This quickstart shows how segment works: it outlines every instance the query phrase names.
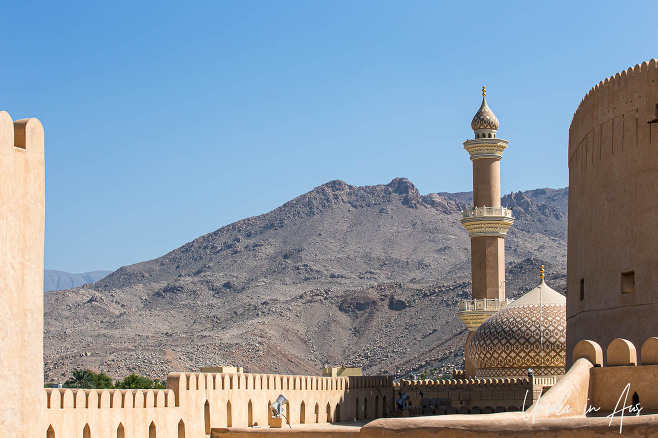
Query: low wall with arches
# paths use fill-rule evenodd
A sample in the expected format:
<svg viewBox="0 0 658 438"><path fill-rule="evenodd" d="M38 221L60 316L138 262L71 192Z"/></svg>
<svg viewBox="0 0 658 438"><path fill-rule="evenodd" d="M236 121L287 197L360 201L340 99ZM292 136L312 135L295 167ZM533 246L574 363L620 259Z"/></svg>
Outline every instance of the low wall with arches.
<svg viewBox="0 0 658 438"><path fill-rule="evenodd" d="M638 351L633 343L627 340L619 338L615 339L608 345L604 359L602 349L595 341L581 341L574 350L574 359L585 357L594 365L590 370L588 396L590 406L598 407L603 411L612 411L626 404L633 405L639 402L644 412L658 410L658 393L656 389L656 382L658 378L658 337L650 337L644 341L641 347L641 362L638 361Z"/></svg>
<svg viewBox="0 0 658 438"><path fill-rule="evenodd" d="M537 411L540 417L600 416L625 408L626 415L635 415L638 402L643 414L658 411L658 394L655 389L658 376L658 337L650 337L644 341L641 347L642 362L638 362L638 352L634 344L626 339L618 338L611 341L608 345L604 355L603 349L597 342L589 340L580 341L573 350L574 364L560 381L543 396L529 411ZM632 405L634 410L628 410Z"/></svg>
<svg viewBox="0 0 658 438"><path fill-rule="evenodd" d="M402 380L395 388L396 392L400 391L409 395L408 410L410 416L425 415L470 414L501 412L514 412L522 410L525 403L526 408L533 403L533 380L528 378L518 379L465 379L435 380Z"/></svg>
<svg viewBox="0 0 658 438"><path fill-rule="evenodd" d="M166 390L98 390L44 389L45 412L43 427L46 438L81 436L87 438L165 437L170 438L198 437L210 434L212 428L261 426L266 428L270 420L270 405L282 394L289 400L283 412L289 424L326 423L376 419L385 415L393 408L394 395L392 379L388 376L368 377L330 377L235 373L169 373Z"/></svg>
<svg viewBox="0 0 658 438"><path fill-rule="evenodd" d="M67 437L81 437L85 438L100 437L124 438L131 437L174 437L185 436L186 423L183 419L183 410L175 405L175 396L173 390L125 390L45 389L43 404L46 408L44 418L44 431L46 438Z"/></svg>

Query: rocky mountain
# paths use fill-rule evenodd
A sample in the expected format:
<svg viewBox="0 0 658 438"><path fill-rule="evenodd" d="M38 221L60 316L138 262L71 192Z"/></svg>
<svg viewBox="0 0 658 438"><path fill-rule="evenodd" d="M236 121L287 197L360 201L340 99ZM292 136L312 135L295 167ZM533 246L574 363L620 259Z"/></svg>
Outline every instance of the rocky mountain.
<svg viewBox="0 0 658 438"><path fill-rule="evenodd" d="M317 373L324 364L361 365L366 373L391 373L401 377L433 365L447 369L461 363L465 329L455 314L459 300L470 295L470 249L468 236L460 224L460 212L470 204L470 193L421 195L409 180L397 177L390 184L358 187L332 180L266 214L239 221L200 237L156 259L121 268L94 284L45 294L45 379L60 381L75 367L86 367L118 377L134 372L162 379L171 370L196 371L202 366L229 364L244 366L247 372ZM566 267L567 190L542 189L505 195L503 201L518 217L507 238L507 296L518 296L538 284L538 265L545 264L549 283L558 291L564 291Z"/></svg>
<svg viewBox="0 0 658 438"><path fill-rule="evenodd" d="M106 271L100 270L77 274L62 271L50 270L44 270L44 292L59 290L69 289L81 286L89 283L93 283L107 276L112 271Z"/></svg>

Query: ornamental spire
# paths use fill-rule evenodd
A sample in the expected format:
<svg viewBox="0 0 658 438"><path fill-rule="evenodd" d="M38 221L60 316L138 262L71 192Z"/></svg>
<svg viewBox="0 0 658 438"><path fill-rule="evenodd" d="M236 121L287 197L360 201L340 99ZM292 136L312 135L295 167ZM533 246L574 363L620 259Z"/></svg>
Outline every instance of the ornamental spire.
<svg viewBox="0 0 658 438"><path fill-rule="evenodd" d="M499 122L497 118L493 112L489 107L486 100L486 88L484 85L482 88L482 97L483 95L482 103L478 111L473 118L471 124L473 131L476 131L484 129L492 131L496 131L499 127Z"/></svg>
<svg viewBox="0 0 658 438"><path fill-rule="evenodd" d="M540 277L541 281L543 281L545 276L544 274L545 270L544 272L544 267L545 266L541 265L540 270Z"/></svg>

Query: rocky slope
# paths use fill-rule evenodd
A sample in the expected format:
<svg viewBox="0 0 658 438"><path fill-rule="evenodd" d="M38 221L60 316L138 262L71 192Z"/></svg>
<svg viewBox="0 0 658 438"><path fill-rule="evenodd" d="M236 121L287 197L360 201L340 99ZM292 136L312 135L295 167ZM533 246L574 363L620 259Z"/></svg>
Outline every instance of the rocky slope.
<svg viewBox="0 0 658 438"><path fill-rule="evenodd" d="M118 377L134 371L162 379L171 370L198 371L199 367L220 364L243 365L248 372L317 373L323 364L363 365L365 372L405 375L430 366L449 367L460 364L465 330L454 314L459 300L470 295L469 238L459 223L460 211L470 204L470 193L420 195L413 183L398 177L386 185L355 187L340 181L331 181L263 215L242 220L203 236L159 258L120 269L92 285L45 295L45 370L47 380L60 380L75 367L88 367ZM505 195L503 204L512 207L518 219L507 237L508 295L517 296L537 284L539 264L547 265L549 283L557 290L564 291L566 266L566 190L541 189Z"/></svg>

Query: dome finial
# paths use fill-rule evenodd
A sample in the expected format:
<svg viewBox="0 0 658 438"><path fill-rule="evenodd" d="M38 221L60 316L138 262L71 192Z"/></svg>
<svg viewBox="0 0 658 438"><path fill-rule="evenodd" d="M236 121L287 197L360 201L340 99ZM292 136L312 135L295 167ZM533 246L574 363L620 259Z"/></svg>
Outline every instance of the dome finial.
<svg viewBox="0 0 658 438"><path fill-rule="evenodd" d="M545 266L541 265L540 270L540 278L543 282L545 276L544 273L544 267Z"/></svg>
<svg viewBox="0 0 658 438"><path fill-rule="evenodd" d="M482 88L482 96L485 97L486 95L486 88L484 85Z"/></svg>

